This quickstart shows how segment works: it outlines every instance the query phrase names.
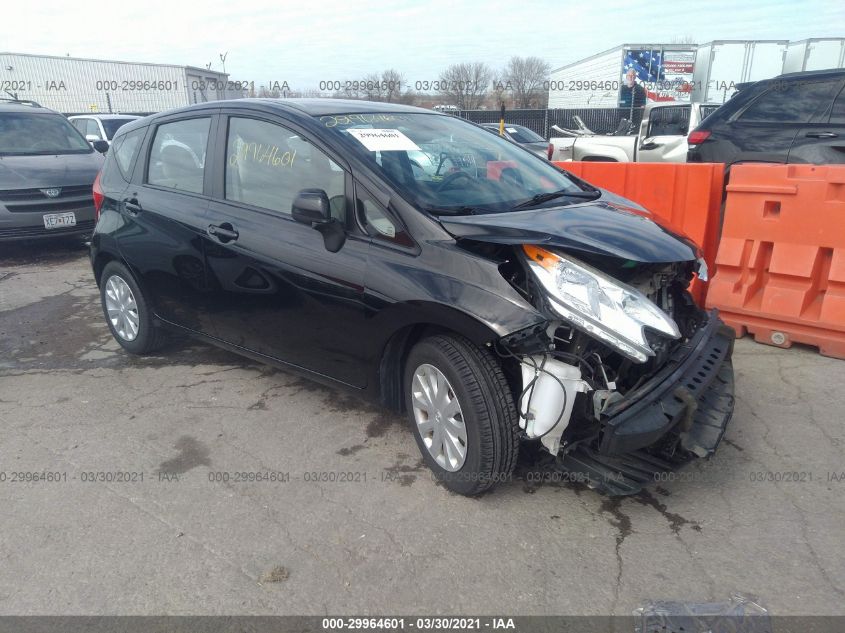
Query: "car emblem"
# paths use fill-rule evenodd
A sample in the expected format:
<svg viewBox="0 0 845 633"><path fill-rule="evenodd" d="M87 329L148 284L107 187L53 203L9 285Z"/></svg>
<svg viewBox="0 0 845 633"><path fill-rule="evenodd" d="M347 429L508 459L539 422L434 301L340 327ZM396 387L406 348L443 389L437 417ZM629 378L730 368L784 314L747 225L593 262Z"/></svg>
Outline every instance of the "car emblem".
<svg viewBox="0 0 845 633"><path fill-rule="evenodd" d="M54 198L58 197L61 193L62 189L60 188L49 188L45 189L39 189L46 197L50 198Z"/></svg>

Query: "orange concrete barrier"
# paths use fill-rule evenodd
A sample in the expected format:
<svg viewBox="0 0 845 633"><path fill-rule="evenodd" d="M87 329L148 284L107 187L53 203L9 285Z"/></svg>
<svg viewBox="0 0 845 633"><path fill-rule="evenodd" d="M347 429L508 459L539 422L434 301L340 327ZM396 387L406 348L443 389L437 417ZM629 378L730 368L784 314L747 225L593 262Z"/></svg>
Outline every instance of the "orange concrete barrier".
<svg viewBox="0 0 845 633"><path fill-rule="evenodd" d="M713 277L707 297L706 305L719 308L723 319L741 335L751 331L757 341L784 347L799 342L817 346L822 354L845 359L845 166L742 164L732 167L727 193L724 224Z"/></svg>
<svg viewBox="0 0 845 633"><path fill-rule="evenodd" d="M676 232L686 235L701 247L709 269L712 273L716 258L725 167L721 164L703 163L688 164L678 163L562 162L555 164L588 182L639 203ZM691 292L699 305L703 305L708 286L696 278L691 288Z"/></svg>

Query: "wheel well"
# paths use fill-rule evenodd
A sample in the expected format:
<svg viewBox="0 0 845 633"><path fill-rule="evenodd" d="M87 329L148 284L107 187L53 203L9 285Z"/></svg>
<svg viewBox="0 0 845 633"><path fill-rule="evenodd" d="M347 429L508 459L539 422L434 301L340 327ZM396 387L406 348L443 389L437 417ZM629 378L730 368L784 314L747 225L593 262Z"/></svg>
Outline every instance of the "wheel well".
<svg viewBox="0 0 845 633"><path fill-rule="evenodd" d="M585 162L619 162L614 158L602 156L589 155L591 156L586 156L581 159Z"/></svg>
<svg viewBox="0 0 845 633"><path fill-rule="evenodd" d="M118 258L107 252L99 252L96 257L93 265L95 280L98 286L99 286L103 269L111 261L118 260Z"/></svg>
<svg viewBox="0 0 845 633"><path fill-rule="evenodd" d="M427 337L437 334L453 335L468 338L460 332L440 325L428 323L417 323L403 328L394 333L385 346L379 366L379 397L382 405L398 413L405 413L405 402L403 385L405 364L411 350L417 342ZM516 368L516 378L521 380L518 373L518 365L515 361L507 362L500 360L515 398L519 395L519 385L514 382L514 368L507 365L513 364Z"/></svg>

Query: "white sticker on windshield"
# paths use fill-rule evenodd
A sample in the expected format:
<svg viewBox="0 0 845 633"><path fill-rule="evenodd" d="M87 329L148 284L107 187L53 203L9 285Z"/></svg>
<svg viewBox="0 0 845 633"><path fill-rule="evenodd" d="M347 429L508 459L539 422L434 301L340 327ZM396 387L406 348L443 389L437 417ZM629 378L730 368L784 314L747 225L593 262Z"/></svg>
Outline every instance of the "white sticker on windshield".
<svg viewBox="0 0 845 633"><path fill-rule="evenodd" d="M511 127L512 128L505 128L508 133L512 133L513 134L517 133L517 131L516 129Z"/></svg>
<svg viewBox="0 0 845 633"><path fill-rule="evenodd" d="M420 148L409 138L397 129L374 129L352 128L347 130L349 134L355 138L360 142L370 151L420 151Z"/></svg>

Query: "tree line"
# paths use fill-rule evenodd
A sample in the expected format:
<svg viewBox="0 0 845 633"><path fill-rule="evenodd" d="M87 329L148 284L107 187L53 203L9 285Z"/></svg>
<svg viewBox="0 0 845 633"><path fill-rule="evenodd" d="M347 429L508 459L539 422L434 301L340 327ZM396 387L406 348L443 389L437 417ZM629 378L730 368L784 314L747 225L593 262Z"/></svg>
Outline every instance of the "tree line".
<svg viewBox="0 0 845 633"><path fill-rule="evenodd" d="M283 94L277 89L271 90L261 87L255 96L292 97L326 96L427 106L438 104L453 105L462 110L497 108L503 103L510 109L546 108L549 93L544 86L550 72L550 64L537 57L525 57L513 56L503 68L497 69L483 62L456 63L447 67L433 80L407 82L403 73L394 68L368 74L357 80L322 82L318 88L306 90L292 90Z"/></svg>

